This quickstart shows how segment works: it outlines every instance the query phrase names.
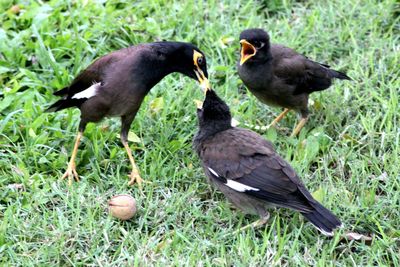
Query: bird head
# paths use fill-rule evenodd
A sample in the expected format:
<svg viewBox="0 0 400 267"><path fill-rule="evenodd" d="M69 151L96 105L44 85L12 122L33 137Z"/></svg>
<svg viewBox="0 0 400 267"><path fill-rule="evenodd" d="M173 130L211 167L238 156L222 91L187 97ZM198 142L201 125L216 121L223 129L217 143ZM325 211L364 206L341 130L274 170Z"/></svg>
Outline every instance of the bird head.
<svg viewBox="0 0 400 267"><path fill-rule="evenodd" d="M242 65L247 61L251 62L264 61L268 60L270 57L270 44L269 37L268 33L261 29L248 29L241 32L240 37L240 43L241 47L240 56L241 54L240 61L240 65Z"/></svg>
<svg viewBox="0 0 400 267"><path fill-rule="evenodd" d="M208 76L206 58L202 51L192 44L188 43L176 43L177 48L174 52L171 60L174 68L179 72L189 77L198 81L200 85L205 93L210 87Z"/></svg>
<svg viewBox="0 0 400 267"><path fill-rule="evenodd" d="M231 127L231 115L230 110L227 104L218 96L214 90L210 89L205 92L206 96L204 102L196 101L197 107L197 114L199 122L200 128L205 127L203 126L208 126L212 127L215 131L226 129Z"/></svg>

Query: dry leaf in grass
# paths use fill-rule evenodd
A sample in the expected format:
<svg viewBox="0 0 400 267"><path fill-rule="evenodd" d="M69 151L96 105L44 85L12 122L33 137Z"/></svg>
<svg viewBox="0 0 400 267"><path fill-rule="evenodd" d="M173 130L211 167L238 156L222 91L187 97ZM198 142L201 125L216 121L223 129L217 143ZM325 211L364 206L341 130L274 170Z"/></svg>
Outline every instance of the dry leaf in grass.
<svg viewBox="0 0 400 267"><path fill-rule="evenodd" d="M18 5L14 5L10 8L10 12L14 14L19 14L21 10L21 7Z"/></svg>
<svg viewBox="0 0 400 267"><path fill-rule="evenodd" d="M135 143L139 143L143 142L141 140L134 132L130 131L128 133L128 141L131 142ZM120 134L117 134L117 137L120 138Z"/></svg>
<svg viewBox="0 0 400 267"><path fill-rule="evenodd" d="M347 232L346 234L345 232L344 238L349 241L353 241L351 240L365 242L366 245L370 245L372 244L373 236L369 236L362 234L354 232Z"/></svg>
<svg viewBox="0 0 400 267"><path fill-rule="evenodd" d="M159 97L154 99L149 103L151 113L154 114L158 113L163 109L164 105L164 101L163 97Z"/></svg>
<svg viewBox="0 0 400 267"><path fill-rule="evenodd" d="M220 41L220 46L223 48L227 48L235 39L234 37L223 37L225 38L221 38Z"/></svg>
<svg viewBox="0 0 400 267"><path fill-rule="evenodd" d="M11 168L13 171L15 173L20 176L24 176L24 171L19 168L19 167L12 165Z"/></svg>
<svg viewBox="0 0 400 267"><path fill-rule="evenodd" d="M7 185L7 188L12 189L18 190L22 190L24 189L24 185L23 184L15 183L13 184L11 184Z"/></svg>
<svg viewBox="0 0 400 267"><path fill-rule="evenodd" d="M325 195L324 191L321 187L316 190L317 191L312 192L312 195L317 201L322 202L323 202L324 196Z"/></svg>
<svg viewBox="0 0 400 267"><path fill-rule="evenodd" d="M387 172L383 172L382 174L375 178L380 181L385 182L388 180L388 176Z"/></svg>

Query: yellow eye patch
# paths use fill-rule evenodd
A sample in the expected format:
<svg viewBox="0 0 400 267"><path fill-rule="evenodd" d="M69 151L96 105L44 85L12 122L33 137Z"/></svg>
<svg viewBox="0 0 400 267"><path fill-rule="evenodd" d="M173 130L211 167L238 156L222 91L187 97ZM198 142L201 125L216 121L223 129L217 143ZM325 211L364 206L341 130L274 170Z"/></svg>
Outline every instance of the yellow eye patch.
<svg viewBox="0 0 400 267"><path fill-rule="evenodd" d="M198 63L197 64L198 58L199 58L203 57L203 55L197 51L195 50L194 49L193 56L194 65L199 68Z"/></svg>
<svg viewBox="0 0 400 267"><path fill-rule="evenodd" d="M199 58L203 58L203 55L199 52L195 50L193 52L193 58L194 64L196 67L194 71L202 89L203 89L204 93L208 92L206 91L209 90L210 90L210 85L208 80L203 71L198 64L198 60Z"/></svg>

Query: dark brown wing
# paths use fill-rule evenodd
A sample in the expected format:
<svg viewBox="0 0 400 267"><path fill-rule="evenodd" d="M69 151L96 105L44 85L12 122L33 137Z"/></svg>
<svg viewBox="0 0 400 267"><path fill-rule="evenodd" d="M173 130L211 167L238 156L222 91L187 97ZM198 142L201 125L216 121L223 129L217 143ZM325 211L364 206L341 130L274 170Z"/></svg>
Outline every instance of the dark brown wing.
<svg viewBox="0 0 400 267"><path fill-rule="evenodd" d="M278 77L284 80L288 84L297 86L296 87L294 94L309 93L326 89L331 85L333 78L344 79L350 79L346 74L332 69L327 65L313 61L291 49L284 46L275 44L271 46L271 52L273 59L272 65L273 65L274 74Z"/></svg>
<svg viewBox="0 0 400 267"><path fill-rule="evenodd" d="M103 82L104 77L104 73L105 69L109 68L114 62L116 62L125 57L125 50L127 49L123 49L111 53L104 56L100 58L95 61L84 70L72 81L70 85L58 91L54 92L54 95L61 96L67 95L71 97L76 94L86 89L95 83Z"/></svg>
<svg viewBox="0 0 400 267"><path fill-rule="evenodd" d="M247 194L260 198L278 205L288 207L302 211L308 211L312 209L309 201L314 201L312 197L304 187L292 167L275 152L271 143L267 141L257 134L249 130L238 128L233 128L218 134L204 142L199 153L207 173L217 179L226 184L230 183L237 187L238 191Z"/></svg>

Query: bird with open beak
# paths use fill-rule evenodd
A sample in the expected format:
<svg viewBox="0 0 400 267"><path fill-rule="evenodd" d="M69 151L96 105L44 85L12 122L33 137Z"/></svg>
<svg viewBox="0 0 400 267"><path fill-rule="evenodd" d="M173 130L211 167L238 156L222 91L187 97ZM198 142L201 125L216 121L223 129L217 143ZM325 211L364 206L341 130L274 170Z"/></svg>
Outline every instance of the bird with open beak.
<svg viewBox="0 0 400 267"><path fill-rule="evenodd" d="M287 114L289 110L295 110L301 114L301 119L293 131L292 136L298 135L308 119L309 114L308 105L309 94L318 91L324 90L330 87L334 78L351 80L345 73L331 69L328 65L323 64L313 61L291 49L282 45L276 44L270 44L270 39L268 34L262 29L247 29L240 34L240 58L238 64L238 73L241 79L248 89L262 102L269 105L283 107L284 111L269 125L274 126Z"/></svg>
<svg viewBox="0 0 400 267"><path fill-rule="evenodd" d="M136 182L141 186L142 180L128 144L128 132L144 98L153 86L170 73L178 72L199 82L203 90L207 90L209 86L206 59L204 53L193 44L181 42L154 42L125 48L108 54L96 60L84 70L66 87L53 94L62 98L50 106L46 111L57 111L72 107L80 108L81 116L78 133L70 160L67 169L62 178L68 178L71 185L73 178L79 180L75 162L79 144L86 126L90 122L97 122L106 117L121 117L121 140L127 152L132 168L129 181L130 185Z"/></svg>

